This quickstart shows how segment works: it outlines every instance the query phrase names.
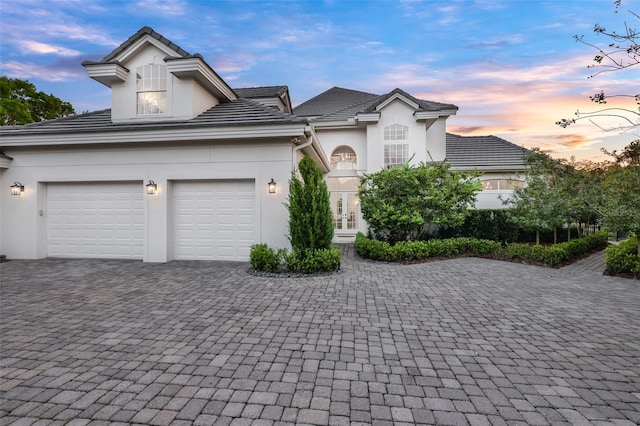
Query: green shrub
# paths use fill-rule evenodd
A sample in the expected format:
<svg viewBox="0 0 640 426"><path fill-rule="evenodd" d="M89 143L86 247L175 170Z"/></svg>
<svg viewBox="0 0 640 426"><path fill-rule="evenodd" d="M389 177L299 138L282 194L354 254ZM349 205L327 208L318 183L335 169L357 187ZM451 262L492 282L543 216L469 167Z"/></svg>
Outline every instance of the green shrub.
<svg viewBox="0 0 640 426"><path fill-rule="evenodd" d="M257 271L265 271L273 273L286 272L293 273L297 273L301 272L307 274L318 272L330 272L339 270L341 262L341 253L339 249L332 247L325 249L320 249L292 250L290 253L287 249L281 248L277 250L270 248L265 244L256 244L251 247L250 258L250 262L253 268Z"/></svg>
<svg viewBox="0 0 640 426"><path fill-rule="evenodd" d="M301 259L300 255L298 251L292 250L291 252L287 252L283 258L284 266L285 270L294 273L298 273L301 268Z"/></svg>
<svg viewBox="0 0 640 426"><path fill-rule="evenodd" d="M271 272L277 272L280 261L278 253L273 249L268 247L267 244L256 244L251 247L250 256L250 263L255 270L265 270Z"/></svg>
<svg viewBox="0 0 640 426"><path fill-rule="evenodd" d="M490 255L500 252L502 245L498 242L487 240L479 240L464 237L447 239L443 240L439 239L434 239L426 241L405 241L399 242L392 246L387 242L370 239L361 234L357 234L356 239L355 248L357 253L362 257L375 260L384 261L395 261L408 262L421 260L434 257L449 257L466 253L473 255Z"/></svg>
<svg viewBox="0 0 640 426"><path fill-rule="evenodd" d="M482 256L500 255L510 260L532 262L554 266L558 266L584 254L606 246L608 234L602 231L589 236L551 246L533 245L521 243L509 243L503 250L501 242L484 239L479 239L464 237L445 239L434 239L426 241L405 241L399 242L392 246L387 242L370 239L361 234L356 235L355 249L357 253L364 258L382 261L390 261L411 262L436 257L450 257L464 254Z"/></svg>
<svg viewBox="0 0 640 426"><path fill-rule="evenodd" d="M606 268L608 274L632 274L635 278L640 278L640 258L637 254L637 237L633 237L623 241L617 246L610 246L605 250Z"/></svg>
<svg viewBox="0 0 640 426"><path fill-rule="evenodd" d="M567 262L588 252L606 247L608 237L608 233L604 232L597 232L597 233L567 242L556 244L551 246L533 245L522 243L513 243L506 246L504 252L509 259L514 260L526 261L545 264L549 266L556 267L563 263Z"/></svg>
<svg viewBox="0 0 640 426"><path fill-rule="evenodd" d="M518 241L518 236L521 231L519 227L511 220L511 211L508 209L470 209L467 216L462 224L458 226L446 229L440 229L438 233L439 238L466 237L505 242L513 242Z"/></svg>
<svg viewBox="0 0 640 426"><path fill-rule="evenodd" d="M339 249L333 247L328 249L316 250L315 254L314 254L317 261L318 267L320 271L328 272L335 271L340 269L341 259L341 253Z"/></svg>
<svg viewBox="0 0 640 426"><path fill-rule="evenodd" d="M361 233L356 234L355 248L356 252L362 257L364 258L381 261L395 261L395 254L390 244L384 241L374 240L366 237Z"/></svg>

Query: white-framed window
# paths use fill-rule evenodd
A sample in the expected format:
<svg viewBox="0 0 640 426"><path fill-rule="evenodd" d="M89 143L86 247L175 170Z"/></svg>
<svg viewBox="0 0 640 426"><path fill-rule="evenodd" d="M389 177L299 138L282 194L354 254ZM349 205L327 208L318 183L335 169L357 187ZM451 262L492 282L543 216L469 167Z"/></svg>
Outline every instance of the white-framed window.
<svg viewBox="0 0 640 426"><path fill-rule="evenodd" d="M387 168L400 164L404 164L408 161L409 147L408 143L385 143L384 148L384 167ZM408 126L398 124L395 124L384 127L384 141L408 141Z"/></svg>
<svg viewBox="0 0 640 426"><path fill-rule="evenodd" d="M516 188L521 188L524 186L524 182L519 180L509 179L489 179L481 181L483 185L483 191L498 191L513 190Z"/></svg>
<svg viewBox="0 0 640 426"><path fill-rule="evenodd" d="M384 127L384 140L408 140L408 126L398 124L395 124Z"/></svg>
<svg viewBox="0 0 640 426"><path fill-rule="evenodd" d="M403 164L407 163L408 159L408 144L384 144L384 167L387 168L392 167L396 165Z"/></svg>
<svg viewBox="0 0 640 426"><path fill-rule="evenodd" d="M166 66L155 64L150 64L142 66L136 68L137 111L138 115L162 114L167 112L167 73Z"/></svg>

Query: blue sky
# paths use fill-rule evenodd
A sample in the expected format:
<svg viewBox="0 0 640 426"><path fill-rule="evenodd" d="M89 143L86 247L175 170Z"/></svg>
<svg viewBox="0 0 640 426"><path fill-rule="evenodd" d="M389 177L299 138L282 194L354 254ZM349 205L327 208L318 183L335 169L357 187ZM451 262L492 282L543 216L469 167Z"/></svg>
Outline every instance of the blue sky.
<svg viewBox="0 0 640 426"><path fill-rule="evenodd" d="M589 80L587 67L596 51L573 40L573 35L583 35L595 44L605 42L592 33L595 22L609 29L623 29L625 21L636 26L638 21L625 8L640 12L639 2L624 0L618 14L612 0L521 1L495 0L457 1L270 1L141 0L119 1L64 0L56 1L4 0L0 3L0 74L32 81L38 88L72 103L77 111L110 108L109 89L88 78L80 62L100 59L146 24L191 53L199 53L233 87L288 85L294 106L334 86L382 94L399 87L419 98L459 105L458 115L448 120L448 131L468 135L494 134L521 145L541 148L560 158L601 159L600 148L619 149L640 136L633 133L605 132L586 122L563 129L554 124L559 118L572 117L575 110L590 111L595 109L588 96L600 91L633 94L638 92L640 68L604 74ZM620 121L599 124L615 126Z"/></svg>

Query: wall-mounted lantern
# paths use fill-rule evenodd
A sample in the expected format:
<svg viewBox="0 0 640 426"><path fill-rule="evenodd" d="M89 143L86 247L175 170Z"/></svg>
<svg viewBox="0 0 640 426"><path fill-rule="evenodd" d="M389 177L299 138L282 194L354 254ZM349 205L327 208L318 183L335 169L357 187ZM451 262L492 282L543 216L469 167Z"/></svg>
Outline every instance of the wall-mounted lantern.
<svg viewBox="0 0 640 426"><path fill-rule="evenodd" d="M157 185L153 180L149 180L149 182L146 186L146 190L147 194L152 195L156 194L157 192Z"/></svg>
<svg viewBox="0 0 640 426"><path fill-rule="evenodd" d="M271 195L272 194L276 193L276 183L272 177L269 183L268 181L268 191Z"/></svg>
<svg viewBox="0 0 640 426"><path fill-rule="evenodd" d="M24 191L24 185L23 185L19 182L14 182L14 184L10 186L12 195L17 195L17 196L21 195Z"/></svg>

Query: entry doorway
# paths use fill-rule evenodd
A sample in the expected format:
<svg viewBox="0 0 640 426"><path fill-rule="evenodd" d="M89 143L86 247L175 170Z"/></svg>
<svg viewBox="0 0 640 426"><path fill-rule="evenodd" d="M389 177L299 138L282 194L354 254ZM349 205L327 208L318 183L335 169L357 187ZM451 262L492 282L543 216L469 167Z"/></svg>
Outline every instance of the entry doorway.
<svg viewBox="0 0 640 426"><path fill-rule="evenodd" d="M355 234L359 228L358 220L359 214L357 192L332 192L330 196L332 208L334 230L337 235L350 234Z"/></svg>

